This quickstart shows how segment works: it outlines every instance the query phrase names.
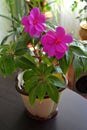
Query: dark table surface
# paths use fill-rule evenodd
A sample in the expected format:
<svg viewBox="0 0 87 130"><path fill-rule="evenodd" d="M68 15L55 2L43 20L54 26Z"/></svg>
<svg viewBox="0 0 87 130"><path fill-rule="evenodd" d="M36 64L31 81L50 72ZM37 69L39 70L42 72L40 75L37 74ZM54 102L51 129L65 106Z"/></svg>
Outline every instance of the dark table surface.
<svg viewBox="0 0 87 130"><path fill-rule="evenodd" d="M15 88L15 76L14 76L11 78L7 78L5 79L0 76L0 130L87 130L87 99L85 99L71 90L68 89L64 90L60 100L59 107L59 112L57 116L47 121L42 122L36 121L32 119L29 118L21 98L19 94L17 92Z"/></svg>

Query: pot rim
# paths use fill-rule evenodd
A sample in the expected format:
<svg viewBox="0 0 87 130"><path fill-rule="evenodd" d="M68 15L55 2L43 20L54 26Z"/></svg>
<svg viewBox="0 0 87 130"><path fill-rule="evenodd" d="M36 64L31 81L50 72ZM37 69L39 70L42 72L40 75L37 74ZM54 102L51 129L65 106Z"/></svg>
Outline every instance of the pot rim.
<svg viewBox="0 0 87 130"><path fill-rule="evenodd" d="M80 27L84 29L85 30L87 30L87 29L86 25L87 27L87 22L85 21L83 21L80 23Z"/></svg>

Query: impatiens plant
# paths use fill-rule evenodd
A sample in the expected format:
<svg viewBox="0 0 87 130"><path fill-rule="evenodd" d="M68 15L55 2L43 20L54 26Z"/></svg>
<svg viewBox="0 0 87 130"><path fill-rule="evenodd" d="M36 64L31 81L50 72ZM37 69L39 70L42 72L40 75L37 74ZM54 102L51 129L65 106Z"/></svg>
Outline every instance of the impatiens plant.
<svg viewBox="0 0 87 130"><path fill-rule="evenodd" d="M84 62L87 57L87 53L83 45L79 42L74 40L71 35L66 33L64 28L60 26L55 27L55 25L49 23L46 19L45 15L41 13L40 12L39 8L35 7L29 12L29 14L28 15L23 17L21 21L23 29L23 32L15 43L13 42L9 44L6 44L0 45L0 72L5 76L9 74L10 75L14 72L19 70L23 71L23 84L21 84L24 91L28 92L30 103L34 104L36 98L38 97L41 102L45 96L49 96L51 99L57 103L59 98L59 88L65 88L66 84L64 79L64 75L65 75L73 59L78 59L84 57ZM63 76L58 77L58 75L62 75Z"/></svg>

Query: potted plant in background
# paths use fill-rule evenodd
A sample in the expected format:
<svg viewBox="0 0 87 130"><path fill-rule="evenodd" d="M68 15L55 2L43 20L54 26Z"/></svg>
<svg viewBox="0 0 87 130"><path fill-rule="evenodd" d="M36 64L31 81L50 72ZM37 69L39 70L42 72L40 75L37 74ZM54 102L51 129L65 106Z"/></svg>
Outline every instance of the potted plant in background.
<svg viewBox="0 0 87 130"><path fill-rule="evenodd" d="M4 76L11 75L14 71L20 72L17 78L17 82L16 86L17 90L21 93L22 96L27 109L31 115L35 118L37 117L43 119L47 119L53 117L57 112L57 104L59 100L59 95L61 90L67 87L67 81L64 75L66 75L68 69L70 64L71 64L72 60L75 62L75 60L73 60L73 57L83 58L85 59L87 58L87 54L85 48L84 50L84 45L82 45L79 41L75 42L70 34L66 34L64 28L59 26L56 27L52 24L47 21L44 15L45 14L41 14L39 8L35 7L29 13L29 15L23 17L22 19L22 23L21 25L24 31L22 32L20 36L15 42L13 41L9 44L4 44L0 45L0 71L3 75ZM39 111L41 107L42 111ZM45 102L46 104L48 106L45 106Z"/></svg>
<svg viewBox="0 0 87 130"><path fill-rule="evenodd" d="M86 59L83 57L76 57L75 60L75 64L74 61L72 65L71 63L70 70L71 71L72 71L72 75L71 72L69 73L68 78L69 76L70 88L72 89L80 94L85 97L86 95L87 97L87 87L86 83L87 77L87 69L86 65L87 63L87 59ZM75 11L77 8L78 14L78 16L76 18L79 20L80 24L80 28L79 32L80 38L80 43L85 45L81 46L86 52L87 46L87 0L75 0L72 5L72 11ZM80 76L77 75L80 73ZM74 66L78 65L77 66L77 67ZM75 76L76 75L78 76Z"/></svg>
<svg viewBox="0 0 87 130"><path fill-rule="evenodd" d="M82 40L87 40L87 0L79 0L81 1L75 0L72 4L72 9L73 13L77 8L78 10L78 16L75 18L79 19L80 23L80 28L79 33L81 41ZM82 4L80 8L79 5L81 4ZM79 8L78 9L78 7L79 7Z"/></svg>

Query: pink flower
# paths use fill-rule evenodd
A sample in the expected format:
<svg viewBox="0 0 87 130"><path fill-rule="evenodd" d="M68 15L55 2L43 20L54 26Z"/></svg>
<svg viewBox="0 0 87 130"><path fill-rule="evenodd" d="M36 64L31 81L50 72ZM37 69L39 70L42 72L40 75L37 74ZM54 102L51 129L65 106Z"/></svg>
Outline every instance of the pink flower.
<svg viewBox="0 0 87 130"><path fill-rule="evenodd" d="M53 56L57 56L55 57L59 59L63 57L66 51L68 51L68 43L71 43L73 40L72 36L68 34L65 34L65 31L63 27L60 26L56 28L56 32L50 31L49 31L45 34L43 35L41 39L41 43L43 46L43 51L49 54L47 55L51 57Z"/></svg>
<svg viewBox="0 0 87 130"><path fill-rule="evenodd" d="M45 29L44 23L46 19L44 14L40 14L40 12L39 8L36 7L34 8L30 11L30 15L28 16L24 16L22 19L22 23L25 27L24 30L25 32L29 32L30 36L32 37L37 36L35 37L40 37L40 33L44 31Z"/></svg>

